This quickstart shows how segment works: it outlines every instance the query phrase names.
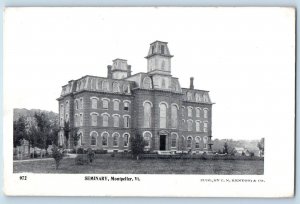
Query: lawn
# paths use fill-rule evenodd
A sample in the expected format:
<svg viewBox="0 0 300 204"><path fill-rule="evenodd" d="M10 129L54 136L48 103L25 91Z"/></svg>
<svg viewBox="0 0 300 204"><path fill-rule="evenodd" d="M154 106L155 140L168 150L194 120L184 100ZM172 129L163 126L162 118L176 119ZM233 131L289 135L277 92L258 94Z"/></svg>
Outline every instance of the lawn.
<svg viewBox="0 0 300 204"><path fill-rule="evenodd" d="M58 170L55 170L55 165L54 160L44 160L34 161L14 162L13 168L15 173L29 172L36 173L67 173L74 174L78 173L85 174L155 174L210 174L233 175L262 175L264 172L264 160L211 160L189 159L150 159L134 160L130 158L111 157L108 155L103 155L96 158L94 162L90 164L81 166L75 164L74 158L64 158Z"/></svg>

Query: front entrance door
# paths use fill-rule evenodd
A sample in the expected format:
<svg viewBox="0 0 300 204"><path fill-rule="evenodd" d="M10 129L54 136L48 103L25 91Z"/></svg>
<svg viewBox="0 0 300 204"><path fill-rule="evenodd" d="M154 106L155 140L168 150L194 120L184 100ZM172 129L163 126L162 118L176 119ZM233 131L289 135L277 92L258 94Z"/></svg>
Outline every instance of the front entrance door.
<svg viewBox="0 0 300 204"><path fill-rule="evenodd" d="M160 150L162 151L166 150L166 135L160 135Z"/></svg>

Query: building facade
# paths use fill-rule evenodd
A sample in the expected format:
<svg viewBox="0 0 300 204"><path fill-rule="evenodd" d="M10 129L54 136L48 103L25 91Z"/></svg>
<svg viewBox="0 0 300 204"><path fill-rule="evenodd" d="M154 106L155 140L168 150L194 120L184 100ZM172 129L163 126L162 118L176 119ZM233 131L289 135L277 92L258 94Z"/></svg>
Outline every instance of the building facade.
<svg viewBox="0 0 300 204"><path fill-rule="evenodd" d="M64 129L65 121L69 122L71 128L76 127L80 135L78 146L87 147L94 149L101 149L111 151L128 151L130 146L129 141L130 137L138 135L142 136L146 142L146 151L174 151L178 152L189 151L200 153L211 151L212 123L212 103L210 99L208 91L194 89L193 78L190 78L190 88L181 88L179 80L171 75L171 60L173 56L170 53L167 42L156 41L150 44L148 55L145 57L147 61L147 72L131 75L131 66L127 64L127 60L121 59L114 59L112 65L107 65L107 77L85 76L79 79L70 81L62 87L61 96L57 99L59 103L59 113L61 130L59 134L59 145L64 144L71 148L73 147L72 138L68 139L68 145L64 136Z"/></svg>

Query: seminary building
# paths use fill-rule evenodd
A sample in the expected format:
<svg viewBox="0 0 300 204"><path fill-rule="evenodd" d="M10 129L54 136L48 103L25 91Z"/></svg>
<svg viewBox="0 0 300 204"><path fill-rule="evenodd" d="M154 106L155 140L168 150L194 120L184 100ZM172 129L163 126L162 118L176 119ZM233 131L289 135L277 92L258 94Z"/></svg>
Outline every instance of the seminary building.
<svg viewBox="0 0 300 204"><path fill-rule="evenodd" d="M195 89L193 83L194 78L190 77L190 88L181 88L178 78L171 76L171 60L173 56L170 53L167 42L157 41L150 44L148 55L145 57L147 61L147 72L138 73L133 75L131 73L131 66L127 64L127 60L121 59L114 59L112 65L107 65L107 77L92 76L88 75L76 80L72 80L62 87L61 96L57 99L59 103L59 113L61 130L59 133L59 145L64 144L71 148L73 147L72 137L67 141L64 135L64 129L65 121L69 122L70 128L77 127L80 135L78 146L95 149L106 150L109 152L116 151L121 152L130 150L129 138L138 135L143 137L146 143L145 150L153 152L162 151L168 151L183 152L190 151L197 153L210 152L212 144L211 138L212 136L212 103L210 99L208 91Z"/></svg>

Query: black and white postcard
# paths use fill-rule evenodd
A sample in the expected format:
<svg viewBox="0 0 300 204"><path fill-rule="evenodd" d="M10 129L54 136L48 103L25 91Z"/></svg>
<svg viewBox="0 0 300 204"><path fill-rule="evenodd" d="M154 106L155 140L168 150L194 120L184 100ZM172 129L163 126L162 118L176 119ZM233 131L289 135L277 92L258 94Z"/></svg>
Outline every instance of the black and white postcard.
<svg viewBox="0 0 300 204"><path fill-rule="evenodd" d="M4 190L7 195L102 196L158 196L181 197L290 197L294 195L295 110L295 8L260 8L138 7L58 8L45 8L6 8L4 18L4 147Z"/></svg>

